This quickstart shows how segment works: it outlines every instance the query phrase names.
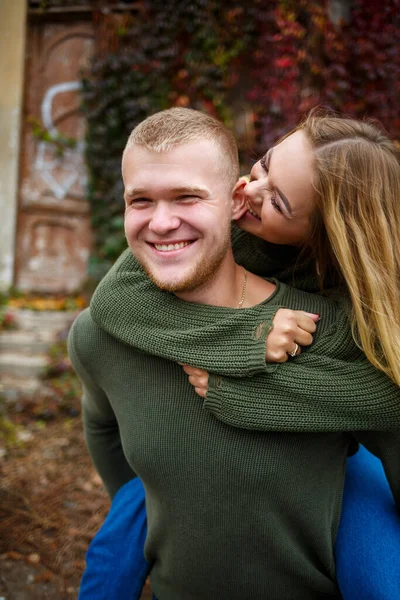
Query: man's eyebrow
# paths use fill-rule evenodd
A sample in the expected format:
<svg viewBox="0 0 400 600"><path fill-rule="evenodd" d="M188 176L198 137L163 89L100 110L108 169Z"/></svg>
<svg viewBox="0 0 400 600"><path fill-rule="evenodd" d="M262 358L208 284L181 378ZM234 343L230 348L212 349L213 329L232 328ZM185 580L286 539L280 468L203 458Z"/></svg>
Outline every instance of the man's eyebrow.
<svg viewBox="0 0 400 600"><path fill-rule="evenodd" d="M126 197L137 196L146 195L146 190L137 188L126 188L124 192L124 196Z"/></svg>
<svg viewBox="0 0 400 600"><path fill-rule="evenodd" d="M180 186L178 187L172 188L167 192L177 195L190 195L204 195L208 193L208 189L198 186ZM138 188L125 188L124 196L128 197L137 196L145 196L149 193L147 190Z"/></svg>
<svg viewBox="0 0 400 600"><path fill-rule="evenodd" d="M275 188L278 194L286 208L289 214L292 215L292 211L290 203L286 196L282 193L282 191L277 188ZM273 148L270 148L267 153L265 157L265 169L268 174L270 167L270 165L271 157L273 152Z"/></svg>
<svg viewBox="0 0 400 600"><path fill-rule="evenodd" d="M178 186L180 187L172 188L170 191L174 194L178 195L179 194L207 194L208 190L207 189L200 186Z"/></svg>

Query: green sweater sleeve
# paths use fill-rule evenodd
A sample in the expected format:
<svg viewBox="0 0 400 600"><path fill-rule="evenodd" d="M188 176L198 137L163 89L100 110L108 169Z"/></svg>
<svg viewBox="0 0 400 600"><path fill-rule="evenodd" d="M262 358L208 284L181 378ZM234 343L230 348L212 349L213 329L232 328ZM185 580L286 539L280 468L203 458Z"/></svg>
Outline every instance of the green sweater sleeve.
<svg viewBox="0 0 400 600"><path fill-rule="evenodd" d="M68 341L68 352L73 367L81 381L83 389L82 404L82 412L85 438L94 465L105 485L108 494L112 498L121 486L136 476L126 459L122 448L118 424L113 410L105 393L94 381L85 365L90 365L90 351L91 336L85 336L88 328L88 311L83 311L75 321L70 331Z"/></svg>
<svg viewBox="0 0 400 600"><path fill-rule="evenodd" d="M273 370L244 379L211 374L204 408L229 425L245 429L285 431L322 431L389 430L400 425L400 389L383 373L374 368L354 342L348 318L348 311L345 303L338 304L327 299L320 298L319 312L323 315L313 344L297 357L283 364L275 365ZM308 311L310 295L282 285L281 301L291 308L298 307Z"/></svg>
<svg viewBox="0 0 400 600"><path fill-rule="evenodd" d="M220 420L232 426L259 431L350 431L362 429L389 430L395 426L400 427L400 389L361 356L356 360L347 361L328 354L320 354L317 347L278 367L273 372L242 379L211 374L204 407Z"/></svg>

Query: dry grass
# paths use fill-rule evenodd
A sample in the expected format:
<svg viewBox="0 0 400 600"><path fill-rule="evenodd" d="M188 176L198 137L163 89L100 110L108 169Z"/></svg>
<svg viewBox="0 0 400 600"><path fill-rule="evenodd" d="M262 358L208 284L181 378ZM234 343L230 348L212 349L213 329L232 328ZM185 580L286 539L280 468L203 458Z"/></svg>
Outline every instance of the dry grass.
<svg viewBox="0 0 400 600"><path fill-rule="evenodd" d="M0 552L2 560L11 559L38 565L38 578L45 573L45 578L56 582L62 592L78 586L85 564L84 558L89 543L103 521L109 506L108 500L99 478L92 468L83 439L79 419L63 420L43 426L33 422L29 428L29 441L20 446L14 445L0 464Z"/></svg>
<svg viewBox="0 0 400 600"><path fill-rule="evenodd" d="M80 416L71 417L67 414L79 415L80 402L77 397L61 403L58 395L54 401L50 396L22 402L7 413L12 427L12 435L7 435L7 452L0 460L0 595L9 600L69 600L76 598L81 577L85 567L85 556L89 543L101 525L109 508L109 501L100 479L93 467L84 441ZM142 600L152 598L148 583L143 591ZM40 419L43 415L50 419L46 424ZM18 428L14 432L13 423Z"/></svg>

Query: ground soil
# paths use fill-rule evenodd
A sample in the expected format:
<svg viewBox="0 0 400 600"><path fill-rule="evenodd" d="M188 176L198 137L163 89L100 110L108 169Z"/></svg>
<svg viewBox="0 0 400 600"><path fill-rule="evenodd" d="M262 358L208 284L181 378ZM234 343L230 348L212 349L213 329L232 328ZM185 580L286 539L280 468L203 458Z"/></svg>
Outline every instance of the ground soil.
<svg viewBox="0 0 400 600"><path fill-rule="evenodd" d="M56 415L51 422L41 421L31 417L28 410L10 417L18 426L16 440L7 442L5 451L0 459L0 600L64 600L76 599L81 576L85 567L85 554L89 543L103 521L109 507L109 502L100 479L92 467L83 439L80 417L71 418ZM152 598L147 584L142 598Z"/></svg>

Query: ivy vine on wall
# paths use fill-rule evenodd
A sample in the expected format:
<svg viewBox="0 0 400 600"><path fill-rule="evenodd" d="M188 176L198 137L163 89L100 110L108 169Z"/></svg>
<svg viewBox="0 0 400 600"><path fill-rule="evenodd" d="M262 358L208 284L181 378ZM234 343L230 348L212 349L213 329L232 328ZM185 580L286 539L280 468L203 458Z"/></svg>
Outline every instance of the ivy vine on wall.
<svg viewBox="0 0 400 600"><path fill-rule="evenodd" d="M93 12L97 40L95 56L90 69L83 78L83 108L87 117L87 158L90 176L90 195L95 243L91 266L92 275L99 278L125 247L123 231L123 191L120 171L121 155L129 133L136 124L154 112L173 106L187 106L205 111L222 120L237 136L244 173L261 153L298 122L307 110L321 104L358 117L377 117L394 137L400 138L399 98L400 94L400 0L386 0L383 4L370 0L352 0L349 23L340 20L332 23L330 17L330 0L255 0L222 2L215 0L195 0L179 2L175 0L141 0L135 9L121 13Z"/></svg>

